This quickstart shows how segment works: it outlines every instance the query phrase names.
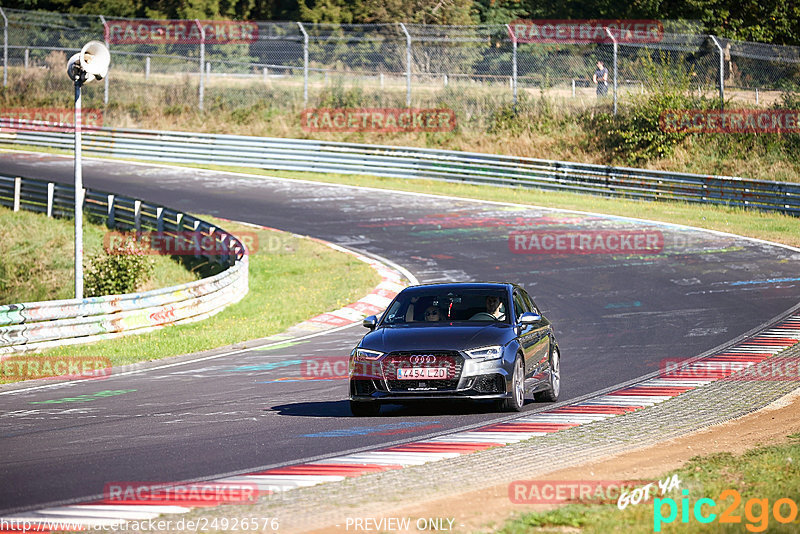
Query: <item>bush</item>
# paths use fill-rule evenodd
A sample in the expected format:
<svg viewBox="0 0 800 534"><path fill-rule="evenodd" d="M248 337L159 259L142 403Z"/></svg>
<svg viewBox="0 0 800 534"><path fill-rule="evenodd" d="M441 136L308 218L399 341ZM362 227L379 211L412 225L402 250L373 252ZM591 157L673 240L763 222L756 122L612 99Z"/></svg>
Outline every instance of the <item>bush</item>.
<svg viewBox="0 0 800 534"><path fill-rule="evenodd" d="M709 100L694 98L674 93L656 93L636 100L630 105L621 108L617 116L607 113L583 116L586 129L594 132L593 149L602 151L607 154L612 161L620 161L630 165L636 165L651 160L669 156L676 145L691 134L687 132L671 132L663 130L659 121L662 113L668 110L693 109L712 109L717 102Z"/></svg>
<svg viewBox="0 0 800 534"><path fill-rule="evenodd" d="M92 257L85 272L84 283L85 294L89 297L122 294L135 292L138 288L148 282L154 271L154 259L147 256L147 250L135 241L134 236L128 236L123 244L110 250L106 250Z"/></svg>

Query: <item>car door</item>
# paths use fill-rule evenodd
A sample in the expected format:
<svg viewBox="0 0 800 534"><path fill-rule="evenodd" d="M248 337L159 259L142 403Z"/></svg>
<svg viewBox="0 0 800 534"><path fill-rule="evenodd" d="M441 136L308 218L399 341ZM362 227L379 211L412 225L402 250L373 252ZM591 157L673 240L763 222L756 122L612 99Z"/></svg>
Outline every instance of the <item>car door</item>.
<svg viewBox="0 0 800 534"><path fill-rule="evenodd" d="M530 353L526 357L526 367L531 376L540 375L547 370L550 345L550 338L549 333L550 327L549 323L540 312L531 298L522 288L516 289L515 304L519 299L521 307L526 311L535 313L541 316L541 320L531 325L528 325L528 332L530 347Z"/></svg>
<svg viewBox="0 0 800 534"><path fill-rule="evenodd" d="M528 324L520 324L520 318L523 313L531 311L519 291L515 289L512 296L513 300L514 314L513 320L518 329L518 337L519 343L523 351L525 362L525 374L526 378L531 377L536 371L536 364L537 360L536 351L537 340L536 325Z"/></svg>
<svg viewBox="0 0 800 534"><path fill-rule="evenodd" d="M520 290L521 295L532 312L540 315L541 319L539 326L536 330L537 344L537 361L543 362L539 372L543 371L549 367L549 363L548 359L550 354L551 334L552 326L527 292Z"/></svg>

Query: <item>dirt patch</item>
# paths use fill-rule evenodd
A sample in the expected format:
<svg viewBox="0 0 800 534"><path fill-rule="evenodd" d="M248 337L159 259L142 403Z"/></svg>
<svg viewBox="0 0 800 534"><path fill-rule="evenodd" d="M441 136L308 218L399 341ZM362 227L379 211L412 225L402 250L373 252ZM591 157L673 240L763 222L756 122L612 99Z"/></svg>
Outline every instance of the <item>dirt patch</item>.
<svg viewBox="0 0 800 534"><path fill-rule="evenodd" d="M570 481L579 480L630 480L657 479L669 471L679 468L691 457L719 452L738 454L762 445L785 441L787 435L800 432L800 388L792 393L747 416L651 446L613 456L605 460L587 463L550 473L542 479ZM317 533L383 531L396 531L397 519L410 518L410 529L401 529L405 532L431 531L428 518L444 518L441 529L459 532L494 531L509 518L522 513L545 510L552 505L521 505L510 502L507 483L442 499L376 511L372 529L360 529L355 525L341 525L313 531ZM428 526L427 530L416 530L416 524L419 517L421 526ZM452 526L448 524L447 518L456 518ZM394 521L380 523L381 518Z"/></svg>

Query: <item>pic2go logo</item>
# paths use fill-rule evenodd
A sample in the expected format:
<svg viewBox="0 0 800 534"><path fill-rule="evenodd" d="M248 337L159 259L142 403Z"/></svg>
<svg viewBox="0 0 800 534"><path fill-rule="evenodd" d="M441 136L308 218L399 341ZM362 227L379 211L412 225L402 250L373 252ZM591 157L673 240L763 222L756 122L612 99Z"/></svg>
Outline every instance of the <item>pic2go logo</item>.
<svg viewBox="0 0 800 534"><path fill-rule="evenodd" d="M721 492L718 498L719 502L732 497L733 501L718 515L711 511L718 506L717 502L709 498L700 498L691 506L689 499L689 490L684 489L680 501L680 507L673 498L655 498L653 502L653 524L654 532L661 532L663 524L669 524L675 521L680 510L682 523L689 523L690 517L690 511L696 521L703 524L711 523L718 519L719 523L726 524L738 524L742 522L741 515L735 514L742 500L741 496L737 490L728 489ZM770 509L769 499L750 498L744 505L744 514L747 521L745 528L751 532L763 532L768 528L770 512L775 520L783 524L793 523L798 518L798 507L796 502L789 498L782 498L775 501ZM665 507L669 511L664 515Z"/></svg>

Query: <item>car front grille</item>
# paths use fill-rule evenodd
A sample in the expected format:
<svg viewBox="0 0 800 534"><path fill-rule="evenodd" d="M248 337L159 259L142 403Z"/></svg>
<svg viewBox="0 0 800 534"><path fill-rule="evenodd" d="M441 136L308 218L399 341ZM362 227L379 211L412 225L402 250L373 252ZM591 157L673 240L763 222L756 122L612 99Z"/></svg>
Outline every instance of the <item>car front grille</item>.
<svg viewBox="0 0 800 534"><path fill-rule="evenodd" d="M382 368L389 390L394 392L437 391L455 390L458 385L464 363L463 357L457 351L417 351L411 352L391 352L382 361ZM399 368L444 368L448 371L445 379L397 379Z"/></svg>

